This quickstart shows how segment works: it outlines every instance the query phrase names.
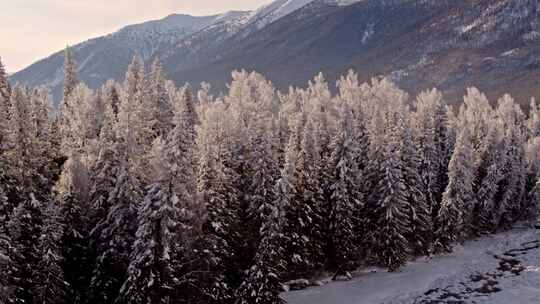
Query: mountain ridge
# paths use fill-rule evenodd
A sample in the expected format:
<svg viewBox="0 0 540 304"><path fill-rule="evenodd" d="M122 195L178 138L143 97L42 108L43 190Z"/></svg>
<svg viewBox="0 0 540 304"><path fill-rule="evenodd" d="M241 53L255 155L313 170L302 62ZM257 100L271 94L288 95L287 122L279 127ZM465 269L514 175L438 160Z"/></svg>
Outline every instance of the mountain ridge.
<svg viewBox="0 0 540 304"><path fill-rule="evenodd" d="M74 47L74 55L79 64L80 78L95 88L109 78L122 79L124 71L135 52L140 52L148 66L153 57L159 56L168 75L177 83L189 82L196 85L202 81L210 82L217 92L225 90L232 69L256 70L264 74L282 90L290 85L303 86L319 71L323 71L331 83L350 68L357 70L364 81L379 75L389 77L414 95L431 85L441 88L451 101L459 100L467 86L477 86L490 94L493 99L508 91L528 104L528 97L540 93L537 85L540 49L540 4L535 0L463 0L449 1L427 0L278 0L255 11L247 11L204 17L197 26L173 30L148 31L142 42L132 46L121 39L89 51L78 45ZM61 53L56 53L57 57L48 70L32 66L12 76L13 80L33 85L52 83L56 97L61 83L62 63ZM97 39L115 38L111 34ZM149 49L139 49L146 44L151 45ZM51 69L55 82L50 82Z"/></svg>

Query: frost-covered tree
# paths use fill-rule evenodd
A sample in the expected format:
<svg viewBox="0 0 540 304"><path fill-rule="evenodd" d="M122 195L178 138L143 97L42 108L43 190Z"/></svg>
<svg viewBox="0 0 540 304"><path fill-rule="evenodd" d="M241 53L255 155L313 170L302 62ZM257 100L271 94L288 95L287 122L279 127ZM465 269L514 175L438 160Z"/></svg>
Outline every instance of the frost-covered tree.
<svg viewBox="0 0 540 304"><path fill-rule="evenodd" d="M13 215L8 224L9 233L12 239L14 248L11 252L10 257L15 266L15 272L13 273L14 287L14 294L12 298L14 303L35 303L37 300L36 288L38 283L37 270L42 262L42 252L40 246L40 238L45 220L43 203L37 200L34 194L30 193L27 198L23 199L14 211Z"/></svg>
<svg viewBox="0 0 540 304"><path fill-rule="evenodd" d="M127 276L127 272L131 250L135 237L136 228L135 224L137 217L137 209L142 196L138 180L128 164L127 150L124 145L119 145L117 157L120 162L115 184L108 196L108 201L111 206L107 215L92 231L97 257L90 285L90 300L101 303L114 303L118 295L119 291Z"/></svg>
<svg viewBox="0 0 540 304"><path fill-rule="evenodd" d="M66 102L72 92L79 83L77 75L77 67L73 57L72 50L70 47L66 47L64 54L64 78L63 93L64 101Z"/></svg>
<svg viewBox="0 0 540 304"><path fill-rule="evenodd" d="M540 109L534 98L533 98L530 104L530 108L529 117L527 124L529 131L529 137L532 138L539 137L540 135Z"/></svg>
<svg viewBox="0 0 540 304"><path fill-rule="evenodd" d="M499 215L499 226L508 227L523 215L523 205L525 193L527 170L525 151L526 135L524 123L524 115L520 108L509 95L505 95L499 101L497 111L500 123L502 124L504 131L503 139L504 143L504 151L502 155L504 162L501 169L504 177L499 186L499 191L500 202L497 208Z"/></svg>
<svg viewBox="0 0 540 304"><path fill-rule="evenodd" d="M292 265L288 265L288 269L293 269L294 265L299 268L293 272L308 272L320 267L324 264L325 260L324 251L325 230L323 218L323 190L320 186L319 172L320 173L319 153L315 146L315 142L314 135L315 131L312 120L308 120L303 128L300 129L301 140L299 149L295 158L295 170L292 181L294 188L294 196L291 201L291 208L285 209L289 216L287 228L293 230L289 233L289 244L293 246L292 253L288 251L288 255L291 256ZM290 149L294 146L290 144L286 155L293 153ZM294 135L290 140L293 143L297 141ZM287 158L292 159L291 155Z"/></svg>
<svg viewBox="0 0 540 304"><path fill-rule="evenodd" d="M7 144L8 132L7 134L8 126L8 122L10 107L11 90L4 67L0 57L0 150L7 148Z"/></svg>
<svg viewBox="0 0 540 304"><path fill-rule="evenodd" d="M117 122L112 104L106 103L103 124L100 133L98 146L99 150L96 163L89 178L89 190L88 199L90 211L89 214L89 220L90 230L94 228L107 214L113 202L109 201L109 195L114 188L120 167L120 163L118 159L118 138L115 131Z"/></svg>
<svg viewBox="0 0 540 304"><path fill-rule="evenodd" d="M89 178L85 167L81 162L77 154L73 154L71 158L65 164L58 184L56 188L59 203L61 207L59 212L63 229L60 240L61 242L61 252L64 258L61 264L64 275L66 280L70 286L69 291L67 295L71 303L80 303L84 302L92 271L93 263L90 259L92 255L89 238L89 232L91 228L89 225L89 208L87 197Z"/></svg>
<svg viewBox="0 0 540 304"><path fill-rule="evenodd" d="M0 272L6 275L0 276L0 300L4 303L11 303L14 290L14 284L15 266L12 253L14 248L14 245L8 229L8 223L11 212L11 208L6 191L7 179L4 175L5 173L5 163L2 158L0 153Z"/></svg>
<svg viewBox="0 0 540 304"><path fill-rule="evenodd" d="M423 92L418 95L415 105L416 110L413 114L412 120L413 124L413 138L418 149L420 163L419 164L419 173L422 179L425 194L429 204L430 212L432 217L436 215L440 205L440 201L446 185L446 177L448 166L449 155L447 141L447 131L446 118L442 93L435 89L434 90Z"/></svg>
<svg viewBox="0 0 540 304"><path fill-rule="evenodd" d="M384 160L381 164L381 178L376 191L380 193L380 197L377 223L379 229L376 233L376 239L378 243L375 250L379 260L392 271L399 269L406 261L410 248L406 237L410 235L410 223L409 212L411 208L408 200L409 194L405 182L405 165L402 158L404 152L400 144L401 141L404 137L404 125L403 118L401 113L388 113L386 118L386 122L390 124L385 140L386 145L384 153Z"/></svg>
<svg viewBox="0 0 540 304"><path fill-rule="evenodd" d="M202 226L204 238L202 242L208 255L205 260L211 262L206 265L209 274L204 277L204 281L200 283L206 296L213 302L223 302L231 299L235 278L240 275L232 275L238 272L235 261L236 256L234 249L238 241L242 241L239 236L238 217L238 191L234 188L233 181L234 174L228 163L232 157L225 137L227 122L227 114L221 102L210 107L210 104L202 104L199 113L201 124L198 128L197 146L198 154L198 166L197 183L200 200L206 210L205 221Z"/></svg>
<svg viewBox="0 0 540 304"><path fill-rule="evenodd" d="M477 170L475 175L474 190L476 194L476 205L473 211L473 233L477 235L493 232L498 226L498 220L496 208L497 204L497 195L499 188L499 184L503 177L501 172L503 145L502 139L500 136L500 125L494 120L490 123L490 128L486 137L483 142L483 144L478 152L478 158L476 166Z"/></svg>
<svg viewBox="0 0 540 304"><path fill-rule="evenodd" d="M407 236L411 246L412 253L419 255L429 255L432 249L433 233L433 227L431 213L431 205L426 190L426 186L421 175L422 159L417 143L414 141L412 133L413 127L411 124L410 117L405 117L406 120L401 141L403 168L403 176L409 208L408 215L409 213L410 232Z"/></svg>
<svg viewBox="0 0 540 304"><path fill-rule="evenodd" d="M64 53L64 74L63 93L63 97L60 103L58 116L60 136L63 142L62 149L65 154L69 154L69 142L66 138L71 134L71 126L75 119L72 114L82 110L73 104L71 95L79 83L77 76L77 69L76 64L73 58L72 51L68 46ZM65 144L68 145L66 148Z"/></svg>
<svg viewBox="0 0 540 304"><path fill-rule="evenodd" d="M0 102L8 102L11 95L11 88L10 84L8 80L7 73L1 59L0 57Z"/></svg>
<svg viewBox="0 0 540 304"><path fill-rule="evenodd" d="M28 190L31 185L31 176L35 173L35 168L32 168L32 162L34 154L33 147L33 138L31 132L31 125L32 123L30 102L26 89L20 86L15 86L11 98L11 104L9 130L10 139L9 146L10 146L9 155L14 175L22 185L23 181Z"/></svg>
<svg viewBox="0 0 540 304"><path fill-rule="evenodd" d="M283 233L283 230L286 225L286 217L284 211L290 200L293 189L290 179L294 171L293 161L288 160L282 172L281 177L277 182L273 191L275 194L275 199L272 203L261 206L260 212L266 215L265 220L261 228L261 240L258 246L254 259L254 263L246 273L243 281L236 292L237 299L235 303L242 304L254 303L267 304L281 304L286 302L280 296L281 285L280 282L280 274L286 266L286 260L284 255L285 249L286 237Z"/></svg>
<svg viewBox="0 0 540 304"><path fill-rule="evenodd" d="M119 139L122 141L125 149L127 163L126 164L130 173L135 174L135 178L144 182L145 178L145 165L148 164L144 160L147 153L150 147L151 142L147 143L149 136L149 130L147 127L147 121L144 120L143 110L145 89L144 65L140 57L136 55L127 70L121 96L121 100L119 108L117 130Z"/></svg>
<svg viewBox="0 0 540 304"><path fill-rule="evenodd" d="M148 121L151 131L150 135L152 139L156 138L160 136L164 138L172 128L172 124L173 112L171 103L166 87L166 81L161 64L161 63L157 57L153 62L149 76L147 87L147 96L144 101L145 114L149 117L145 117Z"/></svg>
<svg viewBox="0 0 540 304"><path fill-rule="evenodd" d="M77 302L69 302L67 295L67 290L71 287L65 280L63 270L61 266L63 257L61 247L61 240L63 229L60 218L59 208L55 201L50 201L44 207L43 218L43 225L39 239L40 260L36 266L34 279L36 284L33 289L34 297L34 303L52 304L73 303Z"/></svg>
<svg viewBox="0 0 540 304"><path fill-rule="evenodd" d="M331 192L329 218L328 220L330 233L329 237L328 252L329 258L333 268L339 272L347 271L354 267L354 263L358 256L359 250L358 243L354 232L358 223L355 211L363 207L363 199L358 186L358 182L360 179L358 167L356 162L358 150L356 144L353 140L354 136L354 131L352 113L347 103L343 103L340 110L341 118L336 136L333 139L331 144L332 152L330 159L331 173L331 178L333 182L330 186Z"/></svg>
<svg viewBox="0 0 540 304"><path fill-rule="evenodd" d="M176 303L179 299L170 298L177 282L174 271L178 266L178 257L176 242L180 240L177 235L179 223L178 218L181 211L178 204L178 198L173 190L173 178L162 163L167 161L163 142L159 138L154 141L152 152L153 174L153 183L149 188L140 209L137 220L137 230L131 254L127 278L121 289L117 303Z"/></svg>
<svg viewBox="0 0 540 304"><path fill-rule="evenodd" d="M473 193L473 184L474 174L473 170L474 154L468 128L461 128L448 170L449 178L449 183L444 194L440 209L435 222L435 241L434 245L437 252L450 252L454 242L463 240L468 228L470 224L471 206L475 206L475 193Z"/></svg>

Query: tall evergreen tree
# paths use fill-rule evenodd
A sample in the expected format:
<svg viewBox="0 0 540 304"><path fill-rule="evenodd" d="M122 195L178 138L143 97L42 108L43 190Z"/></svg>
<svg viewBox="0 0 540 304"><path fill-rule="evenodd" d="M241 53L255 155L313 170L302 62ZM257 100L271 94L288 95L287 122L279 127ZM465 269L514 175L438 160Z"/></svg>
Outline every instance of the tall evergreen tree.
<svg viewBox="0 0 540 304"><path fill-rule="evenodd" d="M284 256L286 239L283 230L286 224L286 218L284 210L290 203L291 195L294 190L292 185L290 179L294 171L294 160L286 160L285 168L282 171L281 177L277 182L273 191L275 194L275 199L272 203L261 206L260 211L264 216L265 220L261 228L261 240L258 246L252 267L246 272L244 280L236 292L237 304L259 303L262 304L281 304L286 302L280 296L280 275L286 265L286 261Z"/></svg>
<svg viewBox="0 0 540 304"><path fill-rule="evenodd" d="M500 202L497 209L500 227L509 228L511 224L523 216L523 204L525 195L526 177L526 171L525 148L526 137L524 123L524 115L519 107L509 95L505 95L499 100L499 104L497 110L499 119L504 129L504 151L502 157L505 163L501 167L504 178L500 183L499 187L499 191Z"/></svg>
<svg viewBox="0 0 540 304"><path fill-rule="evenodd" d="M14 211L14 213L8 225L10 235L12 239L14 248L10 257L15 265L16 270L13 276L15 291L13 298L13 303L35 303L38 299L38 294L36 294L36 287L38 287L38 278L36 274L42 260L42 253L40 246L40 237L42 233L45 217L43 213L44 208L42 202L38 201L31 192L28 197L24 199Z"/></svg>
<svg viewBox="0 0 540 304"><path fill-rule="evenodd" d="M128 270L128 276L121 289L119 297L116 303L178 303L178 299L171 298L175 283L174 269L178 267L178 254L175 250L175 241L180 241L177 236L179 209L177 204L179 199L173 191L173 180L162 164L167 161L163 143L159 139L155 141L152 155L155 175L153 184L150 186L140 210L137 221L138 226L132 251L130 255L130 264Z"/></svg>
<svg viewBox="0 0 540 304"><path fill-rule="evenodd" d="M119 144L117 148L118 158L120 162L115 184L108 197L108 201L111 206L107 215L94 229L96 254L97 258L90 286L90 300L102 303L114 303L119 293L121 287L127 277L127 273L129 262L129 257L134 240L137 226L133 225L137 218L137 208L142 196L139 182L129 167L128 155L125 146Z"/></svg>
<svg viewBox="0 0 540 304"><path fill-rule="evenodd" d="M498 220L496 208L497 198L497 194L499 190L499 185L503 177L501 169L503 148L503 142L500 137L499 128L496 121L492 121L489 132L485 139L484 143L479 152L477 168L475 177L474 190L476 194L476 205L473 211L473 233L477 235L493 232L498 228Z"/></svg>
<svg viewBox="0 0 540 304"><path fill-rule="evenodd" d="M401 139L402 159L404 167L403 172L404 184L406 189L409 211L410 234L406 236L411 244L412 253L419 255L429 255L432 249L433 233L433 227L431 213L431 205L428 196L425 191L426 187L421 176L421 158L417 144L413 139L412 130L412 126L408 117L407 122L403 131L403 138Z"/></svg>
<svg viewBox="0 0 540 304"><path fill-rule="evenodd" d="M377 190L380 193L378 226L377 239L379 245L376 248L377 255L381 263L382 263L392 271L399 269L405 263L410 251L409 245L407 241L407 237L410 233L409 212L411 208L408 199L408 190L405 184L404 175L404 171L405 165L402 159L403 151L400 146L400 142L403 138L403 121L402 114L394 113L386 114L395 116L386 118L390 125L385 141L386 142L385 157L381 165L381 179Z"/></svg>
<svg viewBox="0 0 540 304"><path fill-rule="evenodd" d="M315 146L315 131L312 120L308 120L303 128L300 146L296 159L294 179L292 180L294 187L294 196L290 204L295 206L296 212L289 212L287 229L293 229L297 239L295 244L294 238L290 237L289 243L302 248L303 256L296 257L292 255L294 261L301 266L299 270L293 272L309 272L321 267L325 263L324 248L324 237L323 204L323 190L320 185L319 173L321 168L320 167L318 151ZM296 216L301 212L304 216ZM287 266L291 269L292 265Z"/></svg>
<svg viewBox="0 0 540 304"><path fill-rule="evenodd" d="M8 229L9 216L11 212L11 208L8 199L5 188L6 184L6 179L2 176L5 171L5 165L2 161L2 157L0 153L0 272L4 274L0 278L0 301L3 303L10 303L13 301L12 297L14 289L14 285L15 267L12 254L14 245L10 236Z"/></svg>
<svg viewBox="0 0 540 304"><path fill-rule="evenodd" d="M89 210L86 191L89 180L87 176L86 170L75 153L65 165L57 188L58 194L58 200L61 204L60 213L63 232L61 235L61 252L64 258L61 264L66 280L70 285L68 296L70 303L82 303L86 300L87 290L92 273L93 261L90 260L92 253L90 247L89 232L90 228L88 224Z"/></svg>
<svg viewBox="0 0 540 304"><path fill-rule="evenodd" d="M50 201L44 208L44 220L41 234L39 238L40 262L36 265L35 274L35 285L33 290L34 296L34 303L53 304L57 304L68 303L67 297L67 292L69 285L65 280L63 271L61 266L63 257L61 247L61 239L63 228L60 219L59 209L55 201Z"/></svg>
<svg viewBox="0 0 540 304"><path fill-rule="evenodd" d="M330 187L332 192L331 196L329 217L330 231L328 249L328 253L331 265L329 266L340 272L348 271L353 267L359 250L354 233L356 227L359 223L355 216L355 211L363 207L363 200L357 184L359 171L356 163L358 150L354 141L353 143L353 122L352 113L347 103L341 104L341 119L338 131L331 144L332 150L330 161L332 168L332 177L333 183Z"/></svg>
<svg viewBox="0 0 540 304"><path fill-rule="evenodd" d="M0 102L8 102L11 95L11 88L10 84L8 80L7 73L0 57Z"/></svg>
<svg viewBox="0 0 540 304"><path fill-rule="evenodd" d="M467 228L469 224L471 206L474 206L475 195L473 192L473 182L474 172L472 172L474 157L468 128L462 128L459 136L457 140L456 145L449 167L449 183L443 196L441 208L435 221L436 225L435 238L435 250L438 252L450 252L454 242L462 240L466 234Z"/></svg>

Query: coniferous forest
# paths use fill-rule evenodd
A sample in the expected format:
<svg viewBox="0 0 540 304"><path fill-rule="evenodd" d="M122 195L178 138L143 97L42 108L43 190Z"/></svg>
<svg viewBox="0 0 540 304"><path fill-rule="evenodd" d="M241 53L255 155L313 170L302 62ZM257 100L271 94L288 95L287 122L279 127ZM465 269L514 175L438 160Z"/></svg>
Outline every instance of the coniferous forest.
<svg viewBox="0 0 540 304"><path fill-rule="evenodd" d="M436 88L411 97L387 79L377 78L362 84L352 70L334 85L326 82L322 74L315 77L305 89L293 88L279 93L262 74L234 71L226 95L214 96L208 83L195 93L188 84L179 88L165 78L159 60L147 68L136 55L121 82L110 81L95 91L78 81L77 69L68 49L65 58L65 78L62 102L56 110L47 88L30 88L10 83L0 62L0 304L120 304L195 303L280 304L281 283L326 272L338 275L373 264L396 272L409 260L417 256L450 253L455 245L466 240L510 228L515 222L535 220L540 200L540 110L534 101L525 111L508 94L490 102L478 89L469 88L459 106L451 107Z"/></svg>

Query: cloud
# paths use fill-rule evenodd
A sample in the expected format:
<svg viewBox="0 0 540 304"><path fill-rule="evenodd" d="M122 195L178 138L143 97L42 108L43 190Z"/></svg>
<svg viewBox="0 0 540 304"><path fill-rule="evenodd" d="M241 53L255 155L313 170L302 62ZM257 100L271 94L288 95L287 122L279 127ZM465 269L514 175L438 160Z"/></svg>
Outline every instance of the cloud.
<svg viewBox="0 0 540 304"><path fill-rule="evenodd" d="M138 23L153 19L158 19L173 13L183 13L197 15L204 15L215 14L231 10L249 10L271 1L271 0L157 0L150 1L146 0L0 0L0 55L8 70L12 72L23 68L37 60L49 55L61 49L68 44L75 44L90 38L112 32L128 24Z"/></svg>

